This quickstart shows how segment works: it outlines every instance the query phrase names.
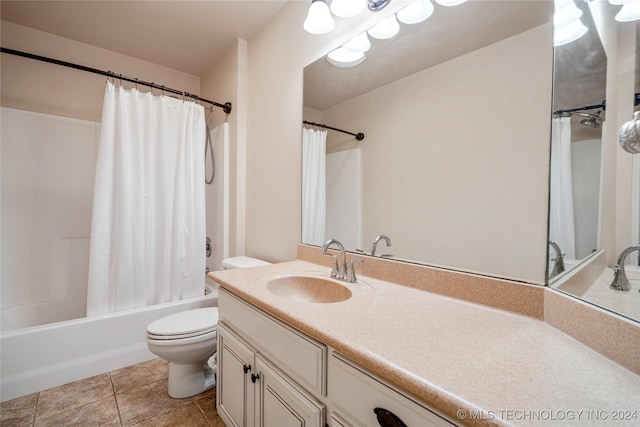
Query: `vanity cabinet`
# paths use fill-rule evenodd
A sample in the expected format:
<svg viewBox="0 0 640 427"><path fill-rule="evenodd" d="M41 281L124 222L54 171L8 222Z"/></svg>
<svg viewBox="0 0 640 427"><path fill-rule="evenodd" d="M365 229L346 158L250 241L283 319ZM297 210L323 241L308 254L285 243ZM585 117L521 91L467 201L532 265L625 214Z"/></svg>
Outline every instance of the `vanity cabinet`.
<svg viewBox="0 0 640 427"><path fill-rule="evenodd" d="M325 427L325 406L307 390L324 393L326 380L325 374L327 348L252 307L222 289L219 295L217 403L218 412L228 427Z"/></svg>
<svg viewBox="0 0 640 427"><path fill-rule="evenodd" d="M217 410L228 427L374 427L402 427L451 426L451 424L411 398L397 391L361 367L320 343L221 288L219 294Z"/></svg>

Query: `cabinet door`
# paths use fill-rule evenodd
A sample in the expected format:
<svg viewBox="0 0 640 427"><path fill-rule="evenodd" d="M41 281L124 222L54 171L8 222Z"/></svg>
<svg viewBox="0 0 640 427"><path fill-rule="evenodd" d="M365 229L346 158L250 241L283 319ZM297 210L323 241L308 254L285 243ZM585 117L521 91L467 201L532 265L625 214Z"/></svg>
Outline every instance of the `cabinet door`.
<svg viewBox="0 0 640 427"><path fill-rule="evenodd" d="M218 412L228 427L254 427L254 386L251 380L255 356L254 351L223 324L219 322L217 335L218 357L217 380L217 392L216 403Z"/></svg>
<svg viewBox="0 0 640 427"><path fill-rule="evenodd" d="M256 401L256 427L324 427L324 406L309 394L290 381L274 367L259 355L256 355L256 370L259 374L256 383L257 394Z"/></svg>

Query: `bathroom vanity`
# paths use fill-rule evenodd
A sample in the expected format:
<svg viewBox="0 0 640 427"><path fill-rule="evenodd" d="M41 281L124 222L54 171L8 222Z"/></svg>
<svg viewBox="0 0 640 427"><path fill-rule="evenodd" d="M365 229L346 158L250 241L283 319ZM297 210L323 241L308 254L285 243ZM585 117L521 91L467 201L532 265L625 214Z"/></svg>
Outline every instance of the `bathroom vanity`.
<svg viewBox="0 0 640 427"><path fill-rule="evenodd" d="M520 314L517 309L497 308L424 290L421 279L412 279L407 265L366 257L356 283L337 282L349 292L347 298L332 291L317 298L313 286L304 291L290 283L291 292L285 294L272 285L282 278L313 278L325 283L332 282L328 265L300 260L262 267L209 273L220 285L218 343L218 412L228 426L323 426L535 425L546 419L565 426L570 415L575 422L593 420L595 416L624 417L617 425L635 425L640 417L640 377L547 324L536 314ZM438 282L454 289L479 279L471 275L434 269ZM530 305L536 305L547 290L488 278L496 289L506 285L530 294ZM415 287L380 279L380 268L389 270L398 282L415 281ZM414 267L430 282L436 277L424 272L425 266ZM496 300L509 300L508 291Z"/></svg>

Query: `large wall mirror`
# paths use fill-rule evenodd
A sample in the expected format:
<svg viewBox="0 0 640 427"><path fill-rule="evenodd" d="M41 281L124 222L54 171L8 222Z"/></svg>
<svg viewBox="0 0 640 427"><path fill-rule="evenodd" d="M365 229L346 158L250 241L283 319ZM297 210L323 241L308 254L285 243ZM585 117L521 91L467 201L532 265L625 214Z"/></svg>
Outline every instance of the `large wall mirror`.
<svg viewBox="0 0 640 427"><path fill-rule="evenodd" d="M321 245L327 238L341 239L348 251L371 253L373 243L380 234L389 237L390 245L380 238L375 255L538 284L546 284L548 188L553 66L552 29L553 1L478 1L473 0L452 8L435 4L434 14L421 24L401 25L400 32L390 40L370 39L371 45L364 61L351 68L336 67L323 56L304 69L304 120L366 135L362 142L346 133L329 131L326 136L326 216L323 232L313 238L303 230L303 243ZM303 228L313 220L303 213Z"/></svg>

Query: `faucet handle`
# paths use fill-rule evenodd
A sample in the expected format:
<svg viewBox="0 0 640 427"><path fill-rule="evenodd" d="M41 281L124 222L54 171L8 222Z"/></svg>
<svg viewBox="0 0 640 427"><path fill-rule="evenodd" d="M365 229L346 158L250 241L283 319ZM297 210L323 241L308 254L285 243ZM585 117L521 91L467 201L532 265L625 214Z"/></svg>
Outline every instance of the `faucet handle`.
<svg viewBox="0 0 640 427"><path fill-rule="evenodd" d="M329 253L328 253L324 255L327 256L332 256L333 258L333 265L331 273L331 277L339 278L338 275L338 263L337 256L333 254Z"/></svg>
<svg viewBox="0 0 640 427"><path fill-rule="evenodd" d="M362 263L365 261L361 258L352 258L350 262L348 272L346 276L346 278L347 282L351 283L355 283L357 282L357 278L356 276L354 263Z"/></svg>

